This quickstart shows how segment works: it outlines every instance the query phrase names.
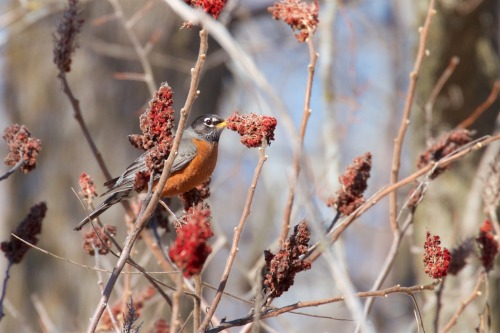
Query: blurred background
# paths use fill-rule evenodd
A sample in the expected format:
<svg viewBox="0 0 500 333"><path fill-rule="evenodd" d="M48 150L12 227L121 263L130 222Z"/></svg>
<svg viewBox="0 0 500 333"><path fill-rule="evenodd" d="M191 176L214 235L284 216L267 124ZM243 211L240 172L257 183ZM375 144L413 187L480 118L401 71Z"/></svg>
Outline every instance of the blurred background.
<svg viewBox="0 0 500 333"><path fill-rule="evenodd" d="M338 177L353 158L367 152L373 153L373 166L366 198L378 191L389 182L393 150L419 38L419 28L423 23L429 2L408 0L350 1L320 1L320 23L313 42L319 55L312 95L312 112L306 132L303 161L292 217L293 225L306 218L311 226L313 240L317 240L336 213L324 204L339 188ZM3 0L0 4L0 129L14 123L25 124L43 144L37 169L26 175L18 172L0 183L0 240L5 240L34 204L44 200L49 207L38 246L51 252L89 266L114 267L114 257L91 258L82 251L83 237L72 229L86 214L77 196L79 175L84 171L93 177L101 194L105 179L73 115L73 110L61 88L53 60L52 45L56 22L68 3L54 0ZM278 120L276 139L266 151L268 156L226 291L249 301L254 296L255 274L266 249L276 250L292 169L293 145L303 112L309 54L307 44L299 44L286 24L273 20L267 9L273 1L229 1L219 20L230 35L214 30L210 37L208 55L191 118L203 113L216 113L226 117L235 112L274 115ZM116 176L141 153L128 143L127 135L140 132L138 119L161 81L173 87L176 111L183 107L199 45L198 28L180 29L183 19L173 12L168 1L90 0L81 2L81 15L85 20L67 79L82 109L84 119L109 169ZM418 155L425 150L426 142L455 127L485 101L499 76L500 6L497 0L438 0L427 44L428 53L420 73L409 130L404 143L400 179L415 171ZM6 317L0 322L1 332L83 332L99 298L98 273L32 250L22 263L13 267L7 293ZM424 284L431 280L423 274L422 247L426 229L441 236L444 246L451 248L467 237L475 237L484 218L481 206L481 185L473 186L481 176L478 164L485 163L480 152L463 158L453 169L432 183L384 286ZM388 200L383 200L356 221L310 270L299 274L292 289L274 302L275 306L370 290L386 257L393 237L388 221ZM204 272L204 281L217 286L236 226L240 218L259 152L242 146L236 133L227 131L221 137L218 165L212 179L210 202L215 232L213 253ZM322 318L289 313L267 321L263 331L290 332L349 332L355 328L355 313L361 309L363 300L348 306L342 302L302 311ZM372 332L417 332L413 300L405 295L392 295L383 300L376 300L366 330ZM442 319L446 323L460 301L469 295L475 282L474 267L447 281ZM424 118L424 107L434 86L454 55L461 60L436 99L431 120ZM481 136L498 131L498 99L470 126ZM244 316L252 309L250 304L226 297L215 314L230 320ZM132 73L145 73L131 41L131 32L146 51L153 73L154 90ZM481 298L462 315L456 332L471 332L478 324L478 316L485 304ZM153 297L142 331L151 331L154 319L170 317L162 299ZM417 296L426 327L431 327L436 304L433 292ZM118 205L102 216L102 222L119 226L118 241L122 242L125 235L123 208ZM499 280L498 269L490 272L489 291L491 314L500 312ZM141 243L133 256L151 271L161 270ZM236 45L255 67L248 66L247 58L227 52L227 45ZM144 290L144 278L133 276L132 290ZM409 187L399 191L400 206L408 196ZM498 318L493 316L493 331L500 331ZM0 143L0 156L7 155L7 146ZM118 299L123 286L117 285L113 298ZM214 293L206 287L206 297L210 302ZM7 264L1 257L0 273Z"/></svg>

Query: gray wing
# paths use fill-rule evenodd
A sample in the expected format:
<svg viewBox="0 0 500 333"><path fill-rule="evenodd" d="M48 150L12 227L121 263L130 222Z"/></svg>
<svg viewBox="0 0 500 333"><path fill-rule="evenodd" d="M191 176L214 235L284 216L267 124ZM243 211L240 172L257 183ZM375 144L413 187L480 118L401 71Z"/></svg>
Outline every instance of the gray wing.
<svg viewBox="0 0 500 333"><path fill-rule="evenodd" d="M138 172L147 171L148 169L146 165L146 156L147 152L145 152L130 165L127 168L121 176L104 183L104 185L113 185L113 187L101 195L111 195L120 192L128 192L134 189L135 175ZM179 150L171 169L171 173L183 168L197 155L197 148L190 138L182 138ZM155 179L159 179L161 174L155 175Z"/></svg>

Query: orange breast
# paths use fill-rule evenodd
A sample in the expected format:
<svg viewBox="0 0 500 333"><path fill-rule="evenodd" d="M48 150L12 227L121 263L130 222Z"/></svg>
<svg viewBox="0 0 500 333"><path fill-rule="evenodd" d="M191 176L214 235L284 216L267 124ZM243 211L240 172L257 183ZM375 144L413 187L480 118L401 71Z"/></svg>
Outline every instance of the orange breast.
<svg viewBox="0 0 500 333"><path fill-rule="evenodd" d="M193 142L197 148L197 154L194 159L190 162L182 169L171 174L162 193L162 197L171 197L188 191L207 180L212 174L215 168L217 161L218 149L217 144L210 144L204 141L195 139Z"/></svg>

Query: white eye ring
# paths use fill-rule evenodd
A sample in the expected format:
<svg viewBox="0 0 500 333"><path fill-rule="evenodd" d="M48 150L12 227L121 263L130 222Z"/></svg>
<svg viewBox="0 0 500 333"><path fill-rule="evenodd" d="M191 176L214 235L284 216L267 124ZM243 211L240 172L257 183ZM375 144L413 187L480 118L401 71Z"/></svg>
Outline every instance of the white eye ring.
<svg viewBox="0 0 500 333"><path fill-rule="evenodd" d="M208 117L204 119L204 124L210 127L213 127L213 120L212 118L208 118Z"/></svg>

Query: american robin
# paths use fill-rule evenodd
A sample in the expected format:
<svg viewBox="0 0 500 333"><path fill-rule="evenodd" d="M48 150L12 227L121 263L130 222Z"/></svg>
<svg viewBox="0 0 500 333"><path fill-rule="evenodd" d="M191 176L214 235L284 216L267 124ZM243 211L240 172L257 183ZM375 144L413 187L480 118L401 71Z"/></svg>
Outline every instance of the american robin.
<svg viewBox="0 0 500 333"><path fill-rule="evenodd" d="M162 192L162 197L171 197L188 191L207 180L211 175L216 165L218 152L218 142L221 134L226 125L225 120L214 114L207 114L196 118L190 126L183 133L177 155L174 160L170 175ZM134 188L135 176L137 172L143 171L147 171L146 160L147 151L137 159L128 167L122 175L103 184L114 186L104 194L109 197L94 210L73 229L80 230L84 225L100 215L110 207L119 202L127 199L137 194ZM160 175L155 175L156 181L160 178Z"/></svg>

